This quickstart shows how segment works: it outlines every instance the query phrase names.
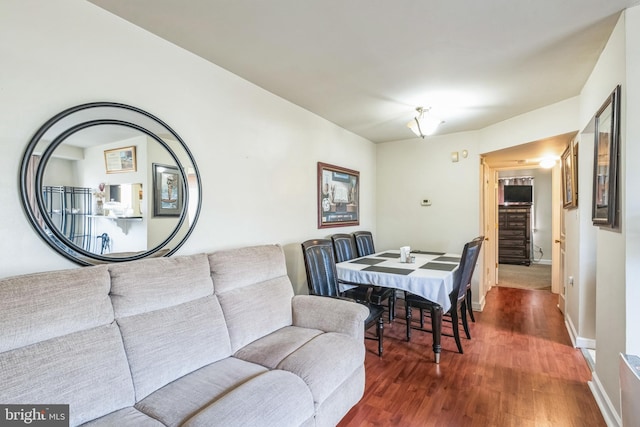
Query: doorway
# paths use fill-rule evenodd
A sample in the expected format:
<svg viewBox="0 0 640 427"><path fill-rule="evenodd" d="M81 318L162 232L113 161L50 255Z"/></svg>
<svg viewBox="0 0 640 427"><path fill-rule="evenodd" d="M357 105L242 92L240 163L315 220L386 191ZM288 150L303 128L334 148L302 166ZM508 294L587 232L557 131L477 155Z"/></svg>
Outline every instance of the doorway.
<svg viewBox="0 0 640 427"><path fill-rule="evenodd" d="M493 243L487 246L483 265L484 271L482 288L487 291L492 287L497 285L499 280L498 209L498 198L497 193L499 174L521 174L525 171L538 171L541 160L546 157L558 159L568 144L578 132L572 132L541 140L482 154L482 206L484 214L482 228L487 236L493 236ZM560 162L556 161L554 167L547 174L545 180L550 181L549 186L542 186L551 200L546 209L546 213L534 212L534 230L546 229L547 237L535 235L539 231L534 231L534 244L531 250L534 262L538 260L551 264L551 292L558 294L561 288L560 263L560 249L556 241L560 239L560 220L562 212L562 203L558 202L561 188ZM543 246L536 243L536 237L546 239L547 245ZM485 297L483 293L480 297L479 306ZM537 247L542 247L542 257ZM545 221L544 225L538 221Z"/></svg>
<svg viewBox="0 0 640 427"><path fill-rule="evenodd" d="M498 218L498 272L497 285L501 287L512 287L524 289L551 291L552 277L552 248L553 244L552 221L552 170L538 167L533 168L498 170L498 198L497 202Z"/></svg>

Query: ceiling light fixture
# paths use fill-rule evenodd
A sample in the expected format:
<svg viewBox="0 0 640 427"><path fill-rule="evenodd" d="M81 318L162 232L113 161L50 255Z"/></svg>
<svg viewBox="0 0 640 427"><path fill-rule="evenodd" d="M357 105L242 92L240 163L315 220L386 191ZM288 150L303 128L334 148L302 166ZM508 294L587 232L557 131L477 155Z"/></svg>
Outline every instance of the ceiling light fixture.
<svg viewBox="0 0 640 427"><path fill-rule="evenodd" d="M540 167L547 169L554 167L556 163L556 159L552 157L545 157L547 158L543 158L539 163Z"/></svg>
<svg viewBox="0 0 640 427"><path fill-rule="evenodd" d="M437 128L443 121L437 118L430 114L430 108L425 109L422 107L417 107L416 110L418 112L418 116L417 116L410 122L407 125L416 135L422 138L431 135L435 132Z"/></svg>

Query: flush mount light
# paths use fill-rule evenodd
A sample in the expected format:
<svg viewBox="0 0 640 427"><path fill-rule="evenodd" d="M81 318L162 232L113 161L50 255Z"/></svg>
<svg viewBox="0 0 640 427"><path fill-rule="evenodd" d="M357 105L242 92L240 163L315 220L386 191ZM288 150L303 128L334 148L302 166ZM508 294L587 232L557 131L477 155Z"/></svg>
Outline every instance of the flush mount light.
<svg viewBox="0 0 640 427"><path fill-rule="evenodd" d="M545 157L547 158L543 158L539 163L540 167L547 169L554 167L556 163L556 159L552 157Z"/></svg>
<svg viewBox="0 0 640 427"><path fill-rule="evenodd" d="M418 112L418 116L417 116L410 122L407 125L416 135L422 138L426 136L432 135L443 121L433 116L430 112L430 108L417 107L416 110Z"/></svg>

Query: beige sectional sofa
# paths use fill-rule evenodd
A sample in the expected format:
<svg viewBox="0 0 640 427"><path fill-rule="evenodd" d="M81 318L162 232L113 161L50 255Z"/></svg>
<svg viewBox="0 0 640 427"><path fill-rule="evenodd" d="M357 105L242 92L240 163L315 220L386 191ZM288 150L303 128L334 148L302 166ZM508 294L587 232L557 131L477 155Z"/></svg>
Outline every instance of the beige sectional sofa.
<svg viewBox="0 0 640 427"><path fill-rule="evenodd" d="M368 313L364 306L346 301L306 295L295 295L287 275L283 250L275 244L186 256L159 258L12 277L0 280L0 404L70 404L70 425L105 426L335 426L364 393L364 321Z"/></svg>

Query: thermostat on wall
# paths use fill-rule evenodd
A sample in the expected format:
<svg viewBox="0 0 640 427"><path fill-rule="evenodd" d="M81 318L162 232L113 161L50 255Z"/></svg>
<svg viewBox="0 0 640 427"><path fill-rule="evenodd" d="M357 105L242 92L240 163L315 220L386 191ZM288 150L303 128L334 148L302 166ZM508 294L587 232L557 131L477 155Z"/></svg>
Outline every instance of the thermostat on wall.
<svg viewBox="0 0 640 427"><path fill-rule="evenodd" d="M422 199L421 201L421 205L424 206L431 206L432 203L430 199Z"/></svg>

